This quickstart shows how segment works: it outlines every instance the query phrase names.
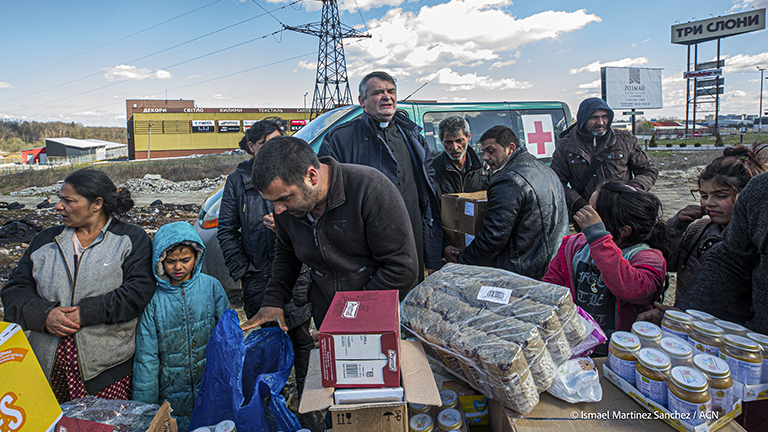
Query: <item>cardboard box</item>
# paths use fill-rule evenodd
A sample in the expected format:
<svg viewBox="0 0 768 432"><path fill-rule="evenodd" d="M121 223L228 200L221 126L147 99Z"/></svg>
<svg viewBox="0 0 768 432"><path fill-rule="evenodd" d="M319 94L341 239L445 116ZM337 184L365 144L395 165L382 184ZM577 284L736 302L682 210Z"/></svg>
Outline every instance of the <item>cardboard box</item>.
<svg viewBox="0 0 768 432"><path fill-rule="evenodd" d="M322 386L344 388L375 387L400 387L399 353L400 347L399 292L395 290L383 291L337 291L319 330L319 343L322 379Z"/></svg>
<svg viewBox="0 0 768 432"><path fill-rule="evenodd" d="M474 239L475 239L475 235L469 234L454 230L448 230L444 228L443 231L449 244L459 249L463 249L469 246Z"/></svg>
<svg viewBox="0 0 768 432"><path fill-rule="evenodd" d="M46 377L24 333L19 325L0 321L0 431L23 432L53 431L55 426L62 415L62 411L53 393Z"/></svg>
<svg viewBox="0 0 768 432"><path fill-rule="evenodd" d="M419 342L403 340L401 344L401 378L405 401L363 404L333 405L333 388L323 387L320 366L320 355L318 350L312 350L310 357L309 368L299 408L299 413L305 413L330 409L334 432L368 431L373 432L409 432L407 403L414 403L430 405L439 405L441 401L428 361Z"/></svg>
<svg viewBox="0 0 768 432"><path fill-rule="evenodd" d="M478 191L480 192L449 194L444 194L441 198L441 216L444 229L449 230L453 230L473 235L480 231L485 213L487 208L487 196L486 191Z"/></svg>

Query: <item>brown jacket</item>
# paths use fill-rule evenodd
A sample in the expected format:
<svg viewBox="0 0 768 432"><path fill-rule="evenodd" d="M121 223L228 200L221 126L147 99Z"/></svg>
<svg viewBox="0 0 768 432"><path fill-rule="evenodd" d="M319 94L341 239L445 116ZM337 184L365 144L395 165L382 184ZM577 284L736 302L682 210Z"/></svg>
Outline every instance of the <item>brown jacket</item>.
<svg viewBox="0 0 768 432"><path fill-rule="evenodd" d="M554 152L551 167L557 174L564 186L569 213L572 214L586 203L600 184L609 180L623 180L635 187L648 191L657 179L658 171L652 164L635 136L628 132L609 128L606 135L595 140L587 140L585 135L579 133L576 123L558 135L560 139ZM600 165L591 179L582 187L577 189L593 162L597 159ZM573 208L581 198L582 200L577 208Z"/></svg>

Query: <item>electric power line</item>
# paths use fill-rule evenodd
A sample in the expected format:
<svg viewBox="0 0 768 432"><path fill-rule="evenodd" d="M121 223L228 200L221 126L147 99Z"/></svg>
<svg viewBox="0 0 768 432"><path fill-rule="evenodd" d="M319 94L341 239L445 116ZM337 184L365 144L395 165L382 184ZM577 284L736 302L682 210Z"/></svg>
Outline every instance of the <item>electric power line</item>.
<svg viewBox="0 0 768 432"><path fill-rule="evenodd" d="M264 13L219 29L172 46L138 58L124 62L130 64L185 45L204 38L264 16L267 13ZM85 76L35 92L2 101L0 103L1 104L21 99L42 93L68 85L100 74L104 71L99 71ZM304 0L295 0L295 1L287 5L274 9L273 12L283 9L296 3L302 2Z"/></svg>
<svg viewBox="0 0 768 432"><path fill-rule="evenodd" d="M0 79L0 81L8 81L20 76L25 75L53 66L78 57L105 47L137 35L163 25L185 16L206 8L224 0L215 0L213 2L167 20L131 34L117 39L102 45L80 53L35 69L10 77L4 79Z"/></svg>

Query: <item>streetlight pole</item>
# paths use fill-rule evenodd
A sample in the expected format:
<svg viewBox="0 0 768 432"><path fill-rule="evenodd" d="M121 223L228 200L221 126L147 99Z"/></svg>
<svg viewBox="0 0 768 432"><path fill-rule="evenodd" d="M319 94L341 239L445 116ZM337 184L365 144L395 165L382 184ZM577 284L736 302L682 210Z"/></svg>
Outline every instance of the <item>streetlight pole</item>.
<svg viewBox="0 0 768 432"><path fill-rule="evenodd" d="M150 159L150 155L151 139L151 134L152 130L153 122L148 122L149 130L148 146L147 157L147 161L151 160Z"/></svg>
<svg viewBox="0 0 768 432"><path fill-rule="evenodd" d="M306 124L307 116L306 99L308 93L307 91L304 95L304 116L305 126Z"/></svg>
<svg viewBox="0 0 768 432"><path fill-rule="evenodd" d="M761 75L760 82L760 101L759 106L760 106L758 115L759 123L759 133L762 133L762 128L763 120L762 122L763 114L762 104L763 84L763 76L765 68L762 68L758 66L755 67L760 71Z"/></svg>

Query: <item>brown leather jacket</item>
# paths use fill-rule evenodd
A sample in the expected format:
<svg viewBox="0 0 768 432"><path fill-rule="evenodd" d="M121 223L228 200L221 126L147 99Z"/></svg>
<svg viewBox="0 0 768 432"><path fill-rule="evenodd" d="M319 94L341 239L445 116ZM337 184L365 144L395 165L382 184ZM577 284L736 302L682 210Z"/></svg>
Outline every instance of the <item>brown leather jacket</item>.
<svg viewBox="0 0 768 432"><path fill-rule="evenodd" d="M635 136L626 131L609 129L605 136L597 138L594 142L578 131L576 123L559 135L559 141L553 155L551 167L557 174L564 186L567 203L570 215L586 204L592 194L602 182L609 180L624 180L634 187L648 191L657 179L658 171L652 164ZM589 170L590 166L596 159L600 165L592 177L582 188L578 187Z"/></svg>

